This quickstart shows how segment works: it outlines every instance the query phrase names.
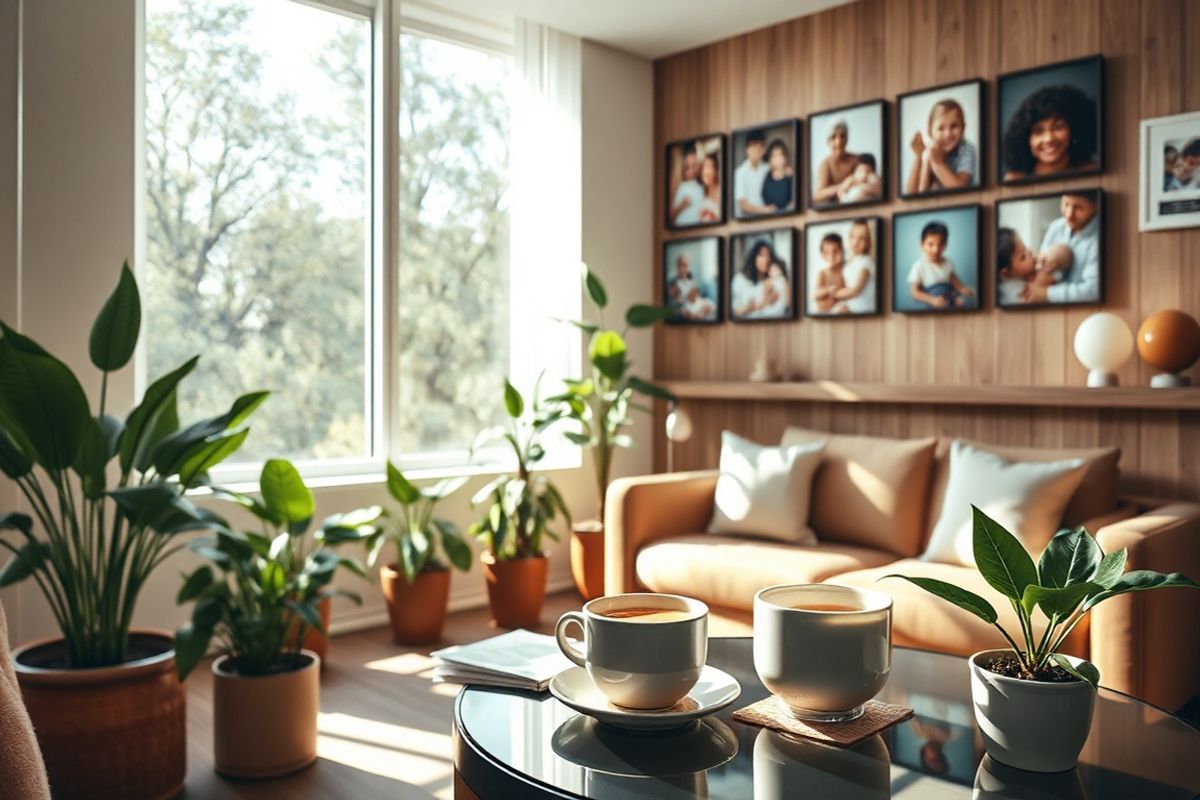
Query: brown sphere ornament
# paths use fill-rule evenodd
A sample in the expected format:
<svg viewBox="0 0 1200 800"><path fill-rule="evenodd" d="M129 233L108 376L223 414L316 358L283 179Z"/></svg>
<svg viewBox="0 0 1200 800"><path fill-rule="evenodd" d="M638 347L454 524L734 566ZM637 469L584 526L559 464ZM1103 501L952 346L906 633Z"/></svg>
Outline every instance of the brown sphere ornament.
<svg viewBox="0 0 1200 800"><path fill-rule="evenodd" d="M1162 372L1151 379L1152 387L1173 387L1189 385L1190 381L1187 377L1178 374L1192 366L1200 356L1200 325L1195 318L1183 311L1175 309L1164 309L1147 316L1137 332L1136 344L1139 355L1144 362Z"/></svg>

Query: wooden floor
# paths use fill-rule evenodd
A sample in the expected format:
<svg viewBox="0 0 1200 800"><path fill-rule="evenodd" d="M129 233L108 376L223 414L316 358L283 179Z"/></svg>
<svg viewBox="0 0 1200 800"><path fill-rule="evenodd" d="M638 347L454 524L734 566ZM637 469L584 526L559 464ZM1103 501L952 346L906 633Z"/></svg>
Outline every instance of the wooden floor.
<svg viewBox="0 0 1200 800"><path fill-rule="evenodd" d="M204 664L188 679L188 778L183 798L284 798L365 800L452 797L453 768L451 749L452 706L458 687L431 684L429 651L444 645L474 641L502 632L490 626L490 614L484 609L450 615L443 645L407 649L393 644L387 629L376 629L333 638L322 682L317 763L297 774L269 781L236 781L220 777L213 770L212 743L211 671ZM549 633L560 613L581 606L574 592L548 596L541 631Z"/></svg>

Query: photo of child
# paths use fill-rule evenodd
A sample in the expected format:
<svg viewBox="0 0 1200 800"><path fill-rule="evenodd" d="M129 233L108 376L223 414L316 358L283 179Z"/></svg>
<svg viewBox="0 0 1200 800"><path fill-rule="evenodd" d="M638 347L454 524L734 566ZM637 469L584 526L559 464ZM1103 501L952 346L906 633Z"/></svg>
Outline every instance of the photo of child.
<svg viewBox="0 0 1200 800"><path fill-rule="evenodd" d="M1200 189L1200 135L1186 140L1179 139L1168 141L1164 148L1164 167L1163 192L1174 192Z"/></svg>
<svg viewBox="0 0 1200 800"><path fill-rule="evenodd" d="M725 139L723 135L714 134L668 144L665 152L666 222L668 228L675 229L719 224L725 222L722 177L723 172Z"/></svg>
<svg viewBox="0 0 1200 800"><path fill-rule="evenodd" d="M1088 304L1100 302L1103 295L1101 194L1098 189L996 202L996 275L997 305L1002 308L1036 305Z"/></svg>
<svg viewBox="0 0 1200 800"><path fill-rule="evenodd" d="M1140 128L1139 199L1139 231L1162 230L1200 226L1200 111L1168 116L1142 120Z"/></svg>
<svg viewBox="0 0 1200 800"><path fill-rule="evenodd" d="M980 206L969 205L898 214L893 217L893 247L895 268L893 272L893 310L908 313L978 310L980 277L979 234Z"/></svg>
<svg viewBox="0 0 1200 800"><path fill-rule="evenodd" d="M1101 168L1103 59L1098 56L1004 75L998 79L1000 113L998 131L1001 183L1017 183L1099 172Z"/></svg>
<svg viewBox="0 0 1200 800"><path fill-rule="evenodd" d="M814 209L882 202L886 194L886 103L881 100L815 114L810 117L808 143L810 179L809 195Z"/></svg>
<svg viewBox="0 0 1200 800"><path fill-rule="evenodd" d="M878 249L881 220L877 217L850 219L808 224L805 231L806 298L805 311L808 316L860 316L878 313L880 309L877 266L879 262Z"/></svg>
<svg viewBox="0 0 1200 800"><path fill-rule="evenodd" d="M663 261L663 303L672 311L666 321L676 323L713 323L721 321L721 261L723 245L722 238L713 236L664 242Z"/></svg>
<svg viewBox="0 0 1200 800"><path fill-rule="evenodd" d="M733 216L739 220L792 213L798 209L795 192L795 173L792 156L796 149L799 124L797 120L786 120L734 131L732 135L733 160L736 165L733 172Z"/></svg>
<svg viewBox="0 0 1200 800"><path fill-rule="evenodd" d="M734 321L788 320L796 318L794 271L795 231L789 227L736 235L730 238L729 301L730 319Z"/></svg>
<svg viewBox="0 0 1200 800"><path fill-rule="evenodd" d="M980 187L983 173L977 144L981 130L984 84L979 79L904 95L899 98L900 139L898 150L904 182L900 196L907 197Z"/></svg>

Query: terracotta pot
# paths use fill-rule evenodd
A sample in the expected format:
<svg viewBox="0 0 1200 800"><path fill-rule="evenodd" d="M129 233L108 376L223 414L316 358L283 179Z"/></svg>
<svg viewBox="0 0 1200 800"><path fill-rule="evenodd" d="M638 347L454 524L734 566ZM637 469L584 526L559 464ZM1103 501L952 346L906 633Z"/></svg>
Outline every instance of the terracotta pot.
<svg viewBox="0 0 1200 800"><path fill-rule="evenodd" d="M589 520L573 525L570 547L570 558L572 575L576 586L584 602L604 595L604 525L598 520Z"/></svg>
<svg viewBox="0 0 1200 800"><path fill-rule="evenodd" d="M498 626L506 628L536 628L540 623L540 615L545 595L548 575L548 559L541 556L496 561L491 554L484 552L481 557L493 619Z"/></svg>
<svg viewBox="0 0 1200 800"><path fill-rule="evenodd" d="M50 665L67 661L66 644L60 639L31 643L16 649L13 653L18 682L44 758L54 797L119 799L168 798L182 792L186 771L186 694L177 676L172 637L164 633L146 631L130 633L130 657L137 659L118 666L83 669L58 668Z"/></svg>
<svg viewBox="0 0 1200 800"><path fill-rule="evenodd" d="M311 626L307 628L301 645L302 649L309 650L317 654L321 660L321 669L323 670L326 662L329 644L329 630L331 614L331 598L324 598L317 606L323 629L327 632L323 634ZM287 636L289 641L294 640L294 626Z"/></svg>
<svg viewBox="0 0 1200 800"><path fill-rule="evenodd" d="M229 659L225 655L213 663L213 712L215 769L222 774L242 778L262 778L279 776L302 769L315 761L317 754L317 723L319 708L319 683L320 659L313 651L302 650L308 661L301 669L265 676L241 676L226 669Z"/></svg>
<svg viewBox="0 0 1200 800"><path fill-rule="evenodd" d="M450 587L450 569L445 569L419 573L412 584L407 583L401 567L395 563L383 567L380 572L380 583L386 603L394 641L402 645L428 644L440 641L446 617Z"/></svg>

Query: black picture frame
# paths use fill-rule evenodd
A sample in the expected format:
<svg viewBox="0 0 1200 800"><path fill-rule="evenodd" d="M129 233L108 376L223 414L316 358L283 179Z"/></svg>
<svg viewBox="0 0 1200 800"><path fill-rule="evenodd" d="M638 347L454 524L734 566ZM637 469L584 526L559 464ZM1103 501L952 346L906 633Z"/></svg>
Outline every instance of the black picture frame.
<svg viewBox="0 0 1200 800"><path fill-rule="evenodd" d="M803 272L799 265L804 261L797 248L798 240L796 227L779 227L750 230L729 235L727 244L728 254L725 262L724 289L727 319L731 322L741 324L773 323L794 321L800 317L799 300L799 285ZM765 317L739 317L734 313L732 284L739 270L738 264L745 254L737 252L739 242L755 239L767 235L774 236L782 234L788 237L791 254L789 285L789 311L785 316Z"/></svg>
<svg viewBox="0 0 1200 800"><path fill-rule="evenodd" d="M998 185L1015 186L1098 175L1104 171L1105 157L1105 71L1104 56L1098 54L1024 69L1001 74L997 79L994 142ZM1047 73L1044 89L1056 85L1048 73L1067 71L1072 69L1093 70L1096 88L1095 105L1095 166L1039 175L1027 170L1018 176L1007 177L1013 164L1006 156L1006 130L1017 109L1032 97L1028 89L1020 90L1021 99L1010 113L1006 113L1013 92L1018 92L1016 86L1041 73Z"/></svg>
<svg viewBox="0 0 1200 800"><path fill-rule="evenodd" d="M888 132L888 102L884 97L824 110L811 114L807 119L807 133L805 145L806 199L808 209L823 212L870 206L888 202L889 194L889 177L892 170L887 161L890 157L889 149L890 143ZM846 203L836 202L816 202L815 197L816 190L814 183L819 172L813 165L813 148L823 143L817 141L816 131L818 123L822 118L875 106L879 107L880 126L879 135L880 160L882 165L877 164L876 172L881 182L880 197Z"/></svg>
<svg viewBox="0 0 1200 800"><path fill-rule="evenodd" d="M662 172L664 192L663 199L664 222L667 229L673 231L684 231L726 224L728 217L728 188L726 183L727 138L723 132L704 134L670 142L665 145ZM673 219L671 212L675 190L681 183L673 180L674 165L673 156L676 147L682 151L687 144L694 146L698 142L708 143L716 141L719 162L716 173L721 183L718 219L701 220L694 223L680 224ZM703 158L698 168L697 181L703 169ZM678 218L680 211L673 215Z"/></svg>
<svg viewBox="0 0 1200 800"><path fill-rule="evenodd" d="M731 132L729 140L728 177L727 177L729 217L735 222L743 222L773 219L798 214L802 209L803 192L801 188L801 182L807 173L800 161L804 153L802 146L802 126L799 118L785 118L756 125L735 129ZM789 128L789 140L784 143L789 147L793 173L792 196L791 207L781 211L743 215L738 213L738 198L736 194L736 173L739 166L738 157L744 146L739 141L754 131L767 131L785 126ZM768 133L767 140L767 150L763 158L769 161L771 137Z"/></svg>
<svg viewBox="0 0 1200 800"><path fill-rule="evenodd" d="M710 243L715 249L716 273L713 279L715 297L709 298L715 307L712 318L708 319L695 319L669 313L664 322L671 325L715 325L724 322L725 298L725 238L716 234L668 239L663 242L660 267L660 284L664 306L671 306L671 300L669 271L672 260L672 250L681 246L701 242Z"/></svg>
<svg viewBox="0 0 1200 800"><path fill-rule="evenodd" d="M803 251L804 269L803 291L804 303L803 314L807 319L842 320L880 316L883 312L884 286L888 271L885 267L886 257L886 238L884 229L885 221L881 215L858 215L831 219L821 219L810 222L804 229L804 246ZM861 220L865 220L874 224L875 272L874 310L869 312L855 312L833 313L815 312L808 308L810 270L818 268L820 264L811 257L814 241L818 237L823 238L831 228L852 225Z"/></svg>
<svg viewBox="0 0 1200 800"><path fill-rule="evenodd" d="M892 216L892 228L891 311L907 315L939 315L973 313L983 310L986 306L986 280L983 265L982 240L983 206L979 202L898 212ZM974 240L965 251L974 259L975 271L975 290L977 301L973 306L956 306L944 308L902 308L899 304L902 276L906 276L909 270L905 265L911 248L900 245L899 236L909 233L908 219L931 218L969 210L973 214ZM953 229L949 232L953 238Z"/></svg>
<svg viewBox="0 0 1200 800"><path fill-rule="evenodd" d="M982 78L970 78L906 92L896 97L896 184L898 197L905 200L935 198L980 191L986 188L987 178L990 117L988 102L987 84ZM968 132L973 129L978 131L976 148L977 162L976 171L977 183L963 187L917 192L907 192L907 176L904 169L904 155L911 147L907 139L909 132L904 126L904 110L906 102L912 102L915 98L938 92L952 90L971 85L977 91L976 102L978 121L973 125L970 119L966 120Z"/></svg>
<svg viewBox="0 0 1200 800"><path fill-rule="evenodd" d="M1105 199L1103 189L1098 186L1088 186L1038 194L997 200L995 204L993 226L993 248L990 273L996 308L1005 311L1026 311L1050 308L1102 306L1105 302L1107 285L1105 249ZM1096 208L1095 213L1098 229L1096 234L1098 286L1096 299L1057 302L1047 301L1034 303L1028 302L1013 303L1007 301L1007 291L1002 290L999 259L1000 233L1002 227L1002 211L1007 207L1034 202L1058 201L1061 206L1061 198L1065 195L1094 195ZM1034 247L1028 242L1024 242L1027 247Z"/></svg>

